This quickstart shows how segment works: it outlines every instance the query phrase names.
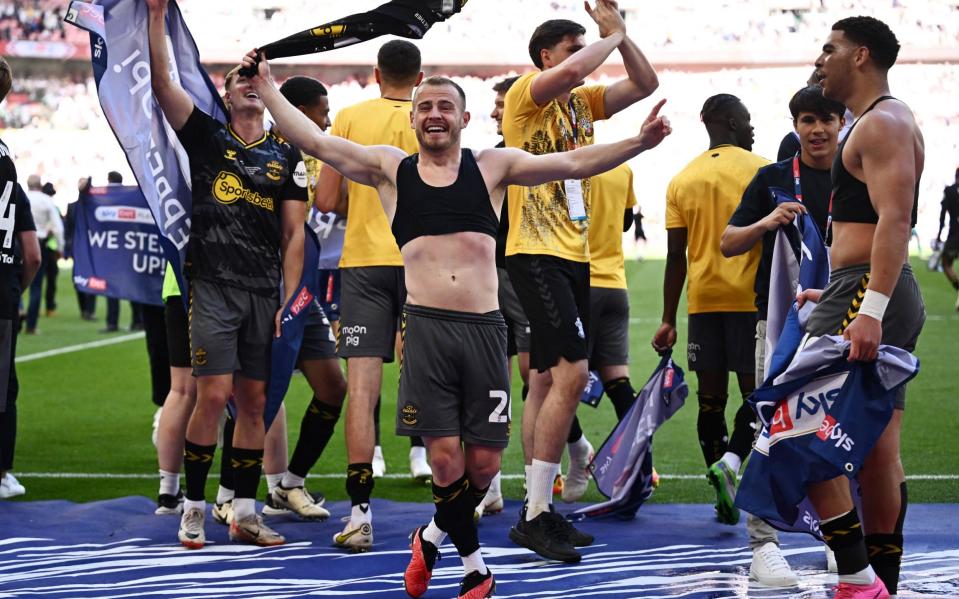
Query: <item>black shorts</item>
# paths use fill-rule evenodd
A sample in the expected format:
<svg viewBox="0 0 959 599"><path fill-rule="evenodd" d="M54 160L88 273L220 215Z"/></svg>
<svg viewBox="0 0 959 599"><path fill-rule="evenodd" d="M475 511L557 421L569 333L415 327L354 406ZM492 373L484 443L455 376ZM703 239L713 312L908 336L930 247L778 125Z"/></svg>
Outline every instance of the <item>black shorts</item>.
<svg viewBox="0 0 959 599"><path fill-rule="evenodd" d="M951 234L945 241L942 248L941 255L943 258L954 261L959 257L959 234L953 235Z"/></svg>
<svg viewBox="0 0 959 599"><path fill-rule="evenodd" d="M548 255L518 254L506 257L507 269L518 297L530 324L530 367L543 373L556 365L561 357L573 363L588 357L586 333L589 325L589 264L585 262L576 262Z"/></svg>
<svg viewBox="0 0 959 599"><path fill-rule="evenodd" d="M910 266L905 264L901 272L883 317L881 343L903 349L910 352L914 351L926 317L924 303L918 283ZM810 336L837 335L853 299L857 296L863 277L869 270L869 265L857 265L834 270L830 275L830 280L806 324L806 331ZM897 410L905 407L905 384L897 392L895 403Z"/></svg>
<svg viewBox="0 0 959 599"><path fill-rule="evenodd" d="M183 298L179 295L169 296L165 301L165 324L167 339L169 361L170 367L181 368L188 368L192 366L191 360L189 326L189 320Z"/></svg>
<svg viewBox="0 0 959 599"><path fill-rule="evenodd" d="M318 298L319 302L328 321L332 322L340 320L341 300L341 278L339 269L334 269L324 270L320 269L318 277L321 285L322 297Z"/></svg>
<svg viewBox="0 0 959 599"><path fill-rule="evenodd" d="M589 322L588 341L590 369L594 370L602 367L628 365L629 339L629 304L628 293L626 289L591 287L590 292L591 309Z"/></svg>
<svg viewBox="0 0 959 599"><path fill-rule="evenodd" d="M191 296L189 320L192 363L194 376L229 374L239 371L243 376L258 380L267 380L270 372L272 341L275 330L275 318L279 305L279 300L249 292L239 288L194 279L191 283L190 292Z"/></svg>
<svg viewBox="0 0 959 599"><path fill-rule="evenodd" d="M310 306L305 325L303 338L298 357L298 361L311 360L336 359L335 340L329 322L323 310L317 302L313 302Z"/></svg>
<svg viewBox="0 0 959 599"><path fill-rule="evenodd" d="M708 313L690 314L687 353L689 369L693 371L722 371L753 375L755 370L755 340L757 316L755 312L716 312Z"/></svg>
<svg viewBox="0 0 959 599"><path fill-rule="evenodd" d="M508 361L506 353L506 324L500 312L496 311L484 314L469 313L408 305L404 309L402 330L404 339L397 404L396 433L405 436L447 437L459 436L464 443L503 448L507 446L511 428Z"/></svg>
<svg viewBox="0 0 959 599"><path fill-rule="evenodd" d="M519 353L528 353L530 349L530 326L508 274L505 268L497 267L498 281L498 299L501 311L505 319L508 328L507 345L507 356L513 356Z"/></svg>
<svg viewBox="0 0 959 599"><path fill-rule="evenodd" d="M337 340L337 353L341 358L360 357L378 357L388 363L393 361L397 322L406 298L404 271L402 267L390 266L373 266L369 267L353 267L340 269L342 288L342 302L340 324Z"/></svg>

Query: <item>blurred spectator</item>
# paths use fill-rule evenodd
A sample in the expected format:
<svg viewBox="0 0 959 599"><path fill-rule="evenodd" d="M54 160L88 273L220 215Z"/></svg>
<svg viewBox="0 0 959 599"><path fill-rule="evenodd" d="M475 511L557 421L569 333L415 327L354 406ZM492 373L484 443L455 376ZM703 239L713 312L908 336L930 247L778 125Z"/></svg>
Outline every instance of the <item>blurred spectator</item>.
<svg viewBox="0 0 959 599"><path fill-rule="evenodd" d="M43 294L44 279L47 283L45 298L47 317L54 316L56 309L56 279L57 269L56 262L64 245L64 231L62 219L51 197L43 192L40 176L35 174L29 176L27 193L41 251L41 267L30 286L29 301L26 320L26 334L36 334L41 302Z"/></svg>
<svg viewBox="0 0 959 599"><path fill-rule="evenodd" d="M79 207L79 196L78 199L67 206L65 221L65 237L64 257L73 259L74 238L76 223L76 213ZM95 320L96 299L96 295L82 292L74 283L81 319L89 321ZM90 179L86 177L81 179L78 184L78 189L81 194L90 186Z"/></svg>

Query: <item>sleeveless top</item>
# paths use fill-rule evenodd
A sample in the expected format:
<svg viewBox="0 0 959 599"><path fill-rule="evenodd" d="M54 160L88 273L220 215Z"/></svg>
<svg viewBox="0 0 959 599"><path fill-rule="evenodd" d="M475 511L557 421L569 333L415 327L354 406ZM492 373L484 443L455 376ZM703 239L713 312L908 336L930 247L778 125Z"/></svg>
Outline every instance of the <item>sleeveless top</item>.
<svg viewBox="0 0 959 599"><path fill-rule="evenodd" d="M830 204L830 220L837 222L851 222L873 224L878 223L878 215L872 205L866 184L855 177L845 168L842 158L844 148L846 143L850 138L853 130L862 117L882 101L896 98L886 95L875 100L855 122L839 146L831 170L832 185L833 189ZM915 226L917 219L919 183L917 179L912 212L911 225Z"/></svg>
<svg viewBox="0 0 959 599"><path fill-rule="evenodd" d="M457 178L452 185L444 187L433 187L423 182L417 168L419 154L413 154L402 160L398 168L396 179L397 189L397 205L391 228L399 248L420 236L449 234L468 231L489 234L495 241L499 225L499 220L493 209L484 180L471 150L463 148Z"/></svg>

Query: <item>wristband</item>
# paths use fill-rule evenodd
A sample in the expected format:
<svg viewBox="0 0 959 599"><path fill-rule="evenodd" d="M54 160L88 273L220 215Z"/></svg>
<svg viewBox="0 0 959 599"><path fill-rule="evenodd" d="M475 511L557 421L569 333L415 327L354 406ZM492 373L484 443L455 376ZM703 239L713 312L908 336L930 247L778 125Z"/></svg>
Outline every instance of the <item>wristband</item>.
<svg viewBox="0 0 959 599"><path fill-rule="evenodd" d="M865 293L859 310L859 314L869 316L881 322L891 297L871 289L867 289Z"/></svg>

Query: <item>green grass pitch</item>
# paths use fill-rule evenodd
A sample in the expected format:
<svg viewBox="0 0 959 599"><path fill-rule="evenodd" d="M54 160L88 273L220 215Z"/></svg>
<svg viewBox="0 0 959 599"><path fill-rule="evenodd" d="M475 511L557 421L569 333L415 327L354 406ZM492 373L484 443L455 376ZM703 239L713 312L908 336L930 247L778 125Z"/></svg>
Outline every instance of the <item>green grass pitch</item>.
<svg viewBox="0 0 959 599"><path fill-rule="evenodd" d="M139 339L28 361L17 366L20 379L19 426L15 468L29 492L21 500L63 499L85 501L132 495L157 495L156 456L150 438L153 411L144 339ZM909 389L902 442L902 456L907 475L950 475L954 478L911 480L910 499L921 502L959 502L959 445L954 441L959 422L957 361L959 325L954 293L941 273L929 272L920 260L913 263L924 293L928 317L917 351L922 371ZM689 376L690 396L685 407L656 434L654 449L655 465L664 478L652 501L671 503L707 503L715 500L705 479L673 478L669 475L699 475L705 470L695 434L696 405L694 376ZM641 387L658 360L649 343L661 316L662 260L627 263L631 305L631 370L634 387ZM106 305L102 298L98 300L99 323L83 322L79 317L69 272L61 272L58 294L59 308L56 317L40 319L38 336L19 336L18 355L22 356L108 338L99 332ZM395 363L386 367L383 392L383 443L389 473L408 473L408 440L393 435L397 371ZM346 498L342 476L346 463L342 423L314 472L338 477L313 479L309 485L334 500ZM597 409L581 406L578 413L587 435L598 449L616 420L611 406L605 398ZM407 479L378 479L373 496L406 501L431 501L429 488ZM291 451L299 426L299 420L311 395L304 378L295 376L287 400ZM504 474L523 473L520 437L516 434L502 461ZM100 473L149 475L141 478L62 478L30 476L30 473ZM685 319L679 324L677 362L685 368ZM507 497L522 497L521 479L504 480ZM726 420L730 423L740 397L732 382ZM522 403L513 402L514 431L520 431ZM129 304L122 302L121 327L129 323ZM584 501L597 501L602 498L592 486ZM215 493L217 477L212 474L208 488L208 499ZM514 375L513 397L519 398L519 375Z"/></svg>

